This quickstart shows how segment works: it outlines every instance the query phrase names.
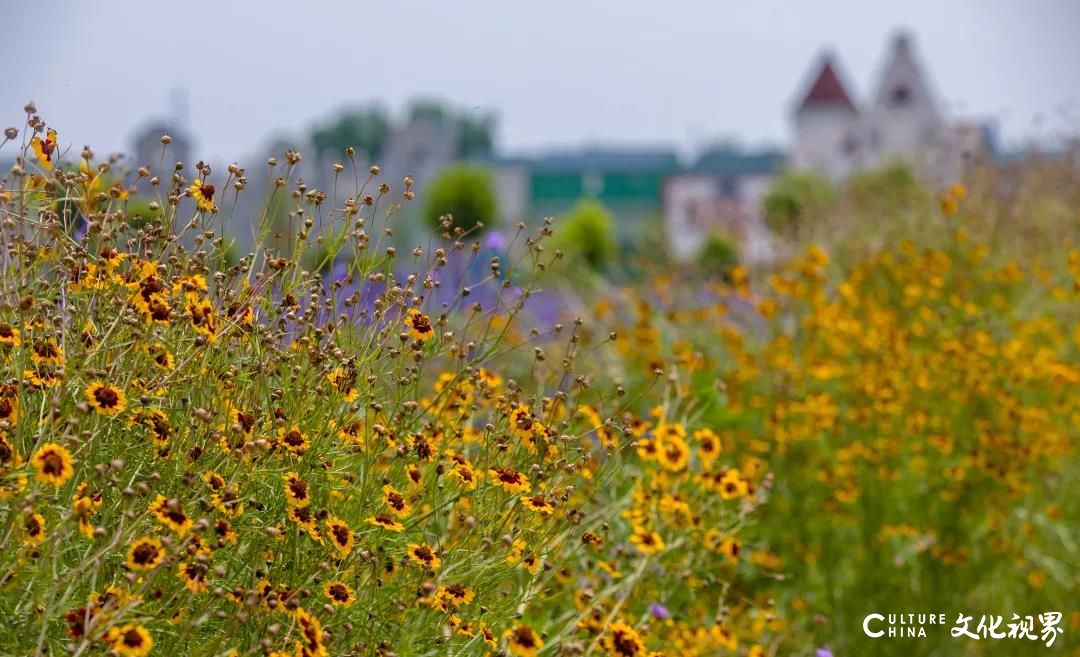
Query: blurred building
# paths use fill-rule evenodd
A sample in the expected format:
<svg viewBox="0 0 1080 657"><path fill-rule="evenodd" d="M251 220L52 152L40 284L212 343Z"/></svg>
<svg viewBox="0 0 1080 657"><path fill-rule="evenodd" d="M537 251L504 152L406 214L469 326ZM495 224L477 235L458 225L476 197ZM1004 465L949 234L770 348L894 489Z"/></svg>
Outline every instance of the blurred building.
<svg viewBox="0 0 1080 657"><path fill-rule="evenodd" d="M691 167L669 176L665 182L663 199L664 231L670 253L676 260L690 260L700 252L708 236L715 234L729 239L738 247L742 259L748 263L764 262L772 257L771 241L760 212L761 202L776 172L784 166L787 157L784 152L773 150L748 153L729 147L719 147L703 152Z"/></svg>
<svg viewBox="0 0 1080 657"><path fill-rule="evenodd" d="M192 141L185 131L176 120L154 120L147 123L135 132L132 138L131 156L135 159L132 163L135 167L144 166L148 167L154 175L165 177L171 175L177 162L183 162L187 171L192 171L195 163L192 159ZM162 137L167 134L172 140L163 151Z"/></svg>
<svg viewBox="0 0 1080 657"><path fill-rule="evenodd" d="M580 199L591 198L602 202L616 217L618 237L623 242L634 241L659 222L663 212L664 184L668 177L681 169L674 148L591 148L570 152L556 152L530 158L511 158L498 161L496 179L500 205L505 221L512 223L523 220L536 221L545 217L557 217L565 213Z"/></svg>
<svg viewBox="0 0 1080 657"><path fill-rule="evenodd" d="M834 180L840 180L851 174L880 167L895 161L903 161L913 166L918 173L929 180L939 182L954 180L960 175L966 158L990 152L993 145L986 127L971 122L951 124L941 110L928 79L919 62L910 36L902 32L894 37L869 102L859 104L843 81L836 60L828 53L822 56L802 93L793 114L795 141L791 164L794 168L816 171Z"/></svg>

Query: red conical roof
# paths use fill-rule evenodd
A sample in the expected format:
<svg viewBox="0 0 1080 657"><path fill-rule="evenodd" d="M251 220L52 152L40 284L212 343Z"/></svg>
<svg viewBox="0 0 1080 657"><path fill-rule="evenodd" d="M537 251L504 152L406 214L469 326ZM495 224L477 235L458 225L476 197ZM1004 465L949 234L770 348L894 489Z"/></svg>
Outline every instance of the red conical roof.
<svg viewBox="0 0 1080 657"><path fill-rule="evenodd" d="M835 71L830 58L826 57L815 81L799 106L799 111L817 107L843 107L855 112L855 107L843 85Z"/></svg>

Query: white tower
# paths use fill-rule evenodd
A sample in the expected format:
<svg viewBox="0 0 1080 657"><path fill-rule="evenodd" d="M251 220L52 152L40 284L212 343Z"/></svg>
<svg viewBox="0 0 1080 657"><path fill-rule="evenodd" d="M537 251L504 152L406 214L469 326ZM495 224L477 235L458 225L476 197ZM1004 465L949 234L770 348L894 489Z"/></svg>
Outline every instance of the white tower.
<svg viewBox="0 0 1080 657"><path fill-rule="evenodd" d="M925 173L932 173L939 159L945 128L944 121L915 57L910 37L902 31L893 38L891 50L880 76L871 107L867 113L865 139L867 166L879 166L898 159L906 160Z"/></svg>
<svg viewBox="0 0 1080 657"><path fill-rule="evenodd" d="M852 172L858 163L860 147L857 110L838 75L830 55L825 53L817 67L817 73L796 109L794 116L796 138L793 166L797 169L807 169L815 171L834 179L840 179Z"/></svg>

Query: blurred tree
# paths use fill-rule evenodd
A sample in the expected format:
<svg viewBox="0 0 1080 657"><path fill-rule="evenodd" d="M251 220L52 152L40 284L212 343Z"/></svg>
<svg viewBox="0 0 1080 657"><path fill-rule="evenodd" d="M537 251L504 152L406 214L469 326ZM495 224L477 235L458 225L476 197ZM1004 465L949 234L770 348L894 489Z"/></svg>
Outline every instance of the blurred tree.
<svg viewBox="0 0 1080 657"><path fill-rule="evenodd" d="M732 269L739 264L738 248L734 241L725 236L715 233L708 236L697 256L697 263L700 269L707 274L719 276L724 279L728 278Z"/></svg>
<svg viewBox="0 0 1080 657"><path fill-rule="evenodd" d="M875 213L908 209L914 204L927 203L931 197L927 190L919 181L912 167L905 162L897 160L879 168L853 176L848 182L848 189L852 198L861 211Z"/></svg>
<svg viewBox="0 0 1080 657"><path fill-rule="evenodd" d="M820 175L808 172L795 172L789 171L783 173L772 183L763 200L763 210L766 223L771 230L785 236L797 238L802 225L835 201L836 192L831 182Z"/></svg>
<svg viewBox="0 0 1080 657"><path fill-rule="evenodd" d="M453 218L453 227L465 230L471 229L479 222L486 228L491 227L497 218L497 202L490 173L486 168L470 165L458 165L448 166L430 183L424 194L425 198L424 215L426 220L437 229L441 226L441 217L450 214Z"/></svg>
<svg viewBox="0 0 1080 657"><path fill-rule="evenodd" d="M372 105L367 107L356 108L344 111L334 120L315 128L311 135L311 141L318 155L334 154L340 157L347 147L352 146L361 151L373 162L380 157L384 146L390 134L391 124L386 111L380 106Z"/></svg>
<svg viewBox="0 0 1080 657"><path fill-rule="evenodd" d="M605 206L593 199L580 199L561 220L556 222L551 248L560 249L572 260L580 258L593 270L598 271L605 269L617 255L618 247L613 218Z"/></svg>
<svg viewBox="0 0 1080 657"><path fill-rule="evenodd" d="M495 120L493 115L486 113L474 113L456 110L446 103L432 99L418 99L411 102L408 116L410 121L425 121L450 126L456 131L458 156L463 159L488 158L493 153Z"/></svg>
<svg viewBox="0 0 1080 657"><path fill-rule="evenodd" d="M495 119L491 114L462 114L458 120L458 140L459 156L465 159L490 158L494 149L494 135Z"/></svg>

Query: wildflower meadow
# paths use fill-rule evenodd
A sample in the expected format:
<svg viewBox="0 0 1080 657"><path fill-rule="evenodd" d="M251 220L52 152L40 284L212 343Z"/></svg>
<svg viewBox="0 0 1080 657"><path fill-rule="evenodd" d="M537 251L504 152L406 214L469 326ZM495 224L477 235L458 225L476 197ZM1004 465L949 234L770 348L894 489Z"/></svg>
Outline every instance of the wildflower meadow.
<svg viewBox="0 0 1080 657"><path fill-rule="evenodd" d="M384 180L377 166L359 166L352 148L339 154L332 190L311 188L294 173L304 154L289 149L255 165L174 162L164 135L159 163L132 163L65 142L63 131L30 105L25 126L8 130L0 153L15 152L16 165L0 176L0 655L399 656L908 655L912 644L864 635L866 615L910 612L973 616L973 636L982 615L1062 616L1048 636L1036 620L1032 638L975 639L941 632L921 641L917 655L1078 654L1080 533L1077 444L1080 433L1080 186L1070 170L1032 171L1005 201L998 179L959 181L951 188L838 199L815 230L788 237L783 262L771 268L732 267L715 276L645 263L634 280L582 272L556 220L502 227L508 242L495 256L481 245L481 227L448 215L422 242L403 249L393 238L414 200L412 179ZM275 181L257 216L241 223L236 209L256 165ZM231 238L238 225L255 227L252 251L236 254ZM272 207L287 207L287 227L269 221Z"/></svg>

